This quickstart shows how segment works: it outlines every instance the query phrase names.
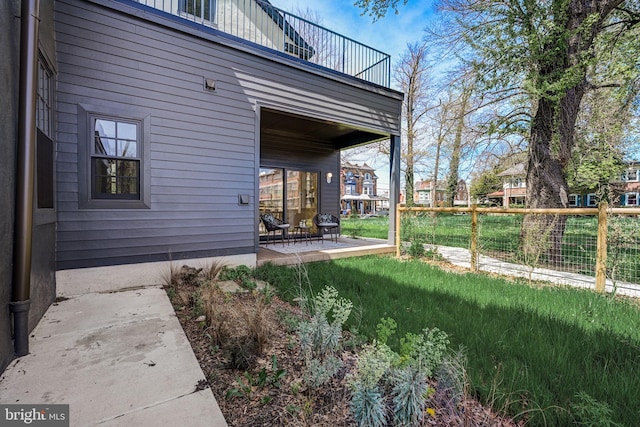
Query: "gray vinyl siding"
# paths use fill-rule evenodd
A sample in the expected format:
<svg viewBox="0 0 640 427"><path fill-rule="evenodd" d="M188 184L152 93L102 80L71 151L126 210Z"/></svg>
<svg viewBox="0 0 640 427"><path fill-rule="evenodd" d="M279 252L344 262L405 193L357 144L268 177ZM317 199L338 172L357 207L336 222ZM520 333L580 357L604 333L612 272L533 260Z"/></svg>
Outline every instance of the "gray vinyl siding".
<svg viewBox="0 0 640 427"><path fill-rule="evenodd" d="M56 36L59 72L57 87L58 134L57 147L57 206L58 210L57 263L59 269L203 256L216 256L256 252L257 229L256 185L260 138L258 104L385 133L399 134L399 100L387 91L360 83L347 83L283 63L282 59L273 62L265 53L219 37L212 29L200 33L193 27L149 15L152 22L105 7L102 2L132 13L130 6L100 0L57 0L56 5ZM150 157L143 160L150 163L150 209L79 209L78 143L86 143L84 135L78 135L78 103L137 112L150 115ZM329 150L317 167L338 170L339 160L336 150ZM216 92L204 91L204 78L216 79ZM238 204L238 194L251 194L249 206ZM337 212L338 196L322 192L322 199L335 199ZM325 208L335 210L331 203Z"/></svg>

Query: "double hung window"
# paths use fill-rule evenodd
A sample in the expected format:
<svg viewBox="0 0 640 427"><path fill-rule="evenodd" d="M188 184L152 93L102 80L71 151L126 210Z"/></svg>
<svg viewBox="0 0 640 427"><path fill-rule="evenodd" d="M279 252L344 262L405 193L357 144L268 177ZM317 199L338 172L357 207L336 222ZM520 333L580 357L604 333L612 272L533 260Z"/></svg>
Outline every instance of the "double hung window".
<svg viewBox="0 0 640 427"><path fill-rule="evenodd" d="M94 138L91 159L91 198L96 199L127 199L140 200L140 195L140 127L140 123L106 118L93 117L92 121Z"/></svg>
<svg viewBox="0 0 640 427"><path fill-rule="evenodd" d="M150 116L143 113L118 106L111 107L80 105L78 107L78 118L79 204L80 208L150 208Z"/></svg>

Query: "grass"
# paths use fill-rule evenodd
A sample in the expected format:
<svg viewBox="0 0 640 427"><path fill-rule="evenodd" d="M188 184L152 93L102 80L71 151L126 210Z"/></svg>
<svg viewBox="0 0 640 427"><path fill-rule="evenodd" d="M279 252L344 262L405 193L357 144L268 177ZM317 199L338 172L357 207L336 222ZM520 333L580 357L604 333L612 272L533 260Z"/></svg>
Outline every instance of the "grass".
<svg viewBox="0 0 640 427"><path fill-rule="evenodd" d="M371 338L375 335L374 327L381 317L391 316L398 322L398 337L407 332L419 333L424 327L438 327L449 334L453 348L465 346L468 356L468 370L472 393L482 401L519 418L527 419L530 426L552 426L573 425L578 393L584 393L611 407L613 420L625 426L637 425L640 414L640 336L640 311L637 305L577 289L548 287L536 288L482 275L448 273L418 261L400 261L389 258L363 257L307 265L308 275L315 293L327 285L335 286L342 296L351 300L363 313L348 326ZM257 273L276 286L282 296L293 300L299 293L297 276L293 269L268 265L260 268Z"/></svg>
<svg viewBox="0 0 640 427"><path fill-rule="evenodd" d="M440 214L435 216L425 213L411 214L403 213L401 225L401 237L403 241L423 240L425 243L464 248L470 248L471 215ZM509 262L522 263L522 252L519 246L522 215L479 215L479 235L478 244L481 253ZM597 218L574 216L568 218L562 244L563 262L561 268L566 271L595 276L597 223ZM608 250L610 265L615 262L616 279L636 283L640 282L640 239L634 229L638 228L638 219L633 217L622 217L615 220L624 238L614 233L615 229L609 228L610 237ZM365 218L345 218L341 220L342 234L348 235L359 230L362 237L388 238L388 217ZM610 218L610 224L615 222ZM539 266L544 266L543 260Z"/></svg>

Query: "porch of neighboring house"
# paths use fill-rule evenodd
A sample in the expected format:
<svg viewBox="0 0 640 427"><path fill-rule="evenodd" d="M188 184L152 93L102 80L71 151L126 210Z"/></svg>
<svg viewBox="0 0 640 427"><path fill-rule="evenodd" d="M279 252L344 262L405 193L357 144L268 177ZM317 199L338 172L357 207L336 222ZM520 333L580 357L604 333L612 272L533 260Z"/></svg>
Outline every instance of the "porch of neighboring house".
<svg viewBox="0 0 640 427"><path fill-rule="evenodd" d="M396 246L388 244L386 240L378 239L339 237L337 243L329 240L312 239L310 242L303 239L284 240L284 244L280 241L261 244L257 256L257 266L269 263L280 265L294 265L300 263L327 261L335 259L372 255L388 255L395 254Z"/></svg>

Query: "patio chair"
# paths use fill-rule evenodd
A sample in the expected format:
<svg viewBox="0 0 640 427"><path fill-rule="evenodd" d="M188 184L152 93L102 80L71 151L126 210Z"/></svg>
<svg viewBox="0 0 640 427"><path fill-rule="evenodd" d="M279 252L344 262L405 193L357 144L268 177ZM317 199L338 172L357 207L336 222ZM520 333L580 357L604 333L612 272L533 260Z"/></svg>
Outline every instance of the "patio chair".
<svg viewBox="0 0 640 427"><path fill-rule="evenodd" d="M324 238L324 234L327 230L330 234L330 238L333 242L334 238L333 237L335 232L335 241L337 244L338 238L339 228L340 222L339 218L331 214L325 213L317 213L313 218L313 222L317 229L323 242Z"/></svg>
<svg viewBox="0 0 640 427"><path fill-rule="evenodd" d="M280 231L282 243L284 247L284 241L285 233L290 228L290 224L283 222L281 219L274 217L272 213L266 213L259 216L264 226L267 231L267 245L269 242L269 237L273 232L274 239L274 243L276 238L276 232ZM287 234L287 241L288 239L288 232Z"/></svg>

